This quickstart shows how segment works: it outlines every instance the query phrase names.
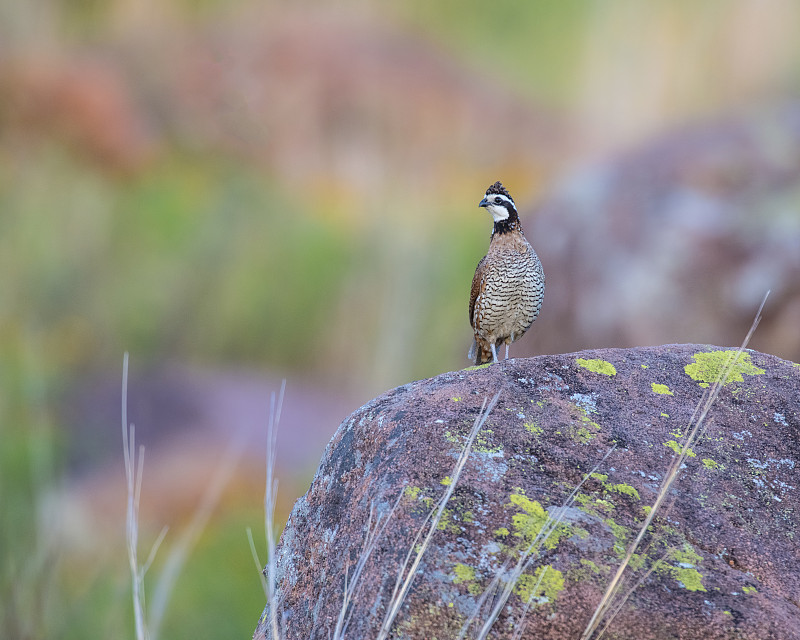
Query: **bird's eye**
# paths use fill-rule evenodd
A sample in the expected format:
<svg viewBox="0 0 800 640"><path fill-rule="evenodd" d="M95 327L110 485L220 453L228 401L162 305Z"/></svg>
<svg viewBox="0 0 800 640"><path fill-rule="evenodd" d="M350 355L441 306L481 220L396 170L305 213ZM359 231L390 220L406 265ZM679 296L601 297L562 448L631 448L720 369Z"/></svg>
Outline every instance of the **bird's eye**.
<svg viewBox="0 0 800 640"><path fill-rule="evenodd" d="M494 201L496 204L500 204L502 200L501 199L500 197L495 197Z"/></svg>

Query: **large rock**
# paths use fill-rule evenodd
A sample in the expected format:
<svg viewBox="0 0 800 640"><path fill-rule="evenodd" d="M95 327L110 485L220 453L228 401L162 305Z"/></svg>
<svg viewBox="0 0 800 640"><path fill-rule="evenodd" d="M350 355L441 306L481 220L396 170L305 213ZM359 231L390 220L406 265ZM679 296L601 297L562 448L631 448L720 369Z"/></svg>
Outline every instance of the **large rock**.
<svg viewBox="0 0 800 640"><path fill-rule="evenodd" d="M490 633L490 638L511 638L518 627L525 601L535 588L524 637L543 639L579 638L655 497L703 394L716 377L730 350L705 345L670 345L650 348L612 349L507 361L486 367L453 372L399 387L368 403L343 422L328 447L308 493L296 503L279 546L278 612L285 639L330 639L341 608L347 579L353 595L346 638L375 638L387 611L398 570L434 502L445 492L457 458L484 399L502 392L479 436L388 637L454 639L495 574L507 580L509 569L545 522L615 443L617 447L580 489L562 524L533 557L537 558L518 582ZM692 638L800 639L800 476L800 365L753 351L744 351L710 413L705 434L697 443L631 564L624 592L639 581L604 637L632 639ZM370 511L385 524L357 582L352 579L369 529ZM266 611L254 636L269 637ZM401 492L394 514L386 519Z"/></svg>

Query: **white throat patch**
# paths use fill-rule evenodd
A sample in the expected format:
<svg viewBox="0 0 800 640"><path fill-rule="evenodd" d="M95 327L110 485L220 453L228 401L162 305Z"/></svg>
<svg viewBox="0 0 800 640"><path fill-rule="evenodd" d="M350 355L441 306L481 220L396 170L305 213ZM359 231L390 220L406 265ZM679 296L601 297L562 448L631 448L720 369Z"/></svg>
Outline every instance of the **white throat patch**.
<svg viewBox="0 0 800 640"><path fill-rule="evenodd" d="M490 204L485 207L489 212L492 216L495 222L503 221L509 218L509 213L507 209L502 205Z"/></svg>
<svg viewBox="0 0 800 640"><path fill-rule="evenodd" d="M487 193L485 197L490 202L485 207L492 216L495 222L506 220L509 218L509 213L506 207L506 203L510 204L512 208L516 209L513 200L502 194L489 194ZM495 204L494 200L498 198L501 200L501 204Z"/></svg>

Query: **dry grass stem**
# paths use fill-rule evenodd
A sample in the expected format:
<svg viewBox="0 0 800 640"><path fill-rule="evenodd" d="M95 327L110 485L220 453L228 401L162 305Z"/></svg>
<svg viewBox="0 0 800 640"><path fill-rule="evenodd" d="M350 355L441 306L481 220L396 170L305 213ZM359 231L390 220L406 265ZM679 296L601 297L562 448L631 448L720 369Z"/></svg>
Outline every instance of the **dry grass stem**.
<svg viewBox="0 0 800 640"><path fill-rule="evenodd" d="M524 572L529 569L534 560L538 559L538 551L541 545L557 528L561 523L566 515L567 511L572 505L578 492L592 474L597 471L615 449L617 445L613 445L596 465L585 475L572 491L559 509L556 518L549 515L547 520L528 547L521 555L511 572L509 579L505 583L504 588L479 632L477 636L478 640L485 640L501 612L505 606L517 582ZM466 627L472 623L474 616L467 621L462 629L462 638L466 631ZM525 607L526 614L529 607ZM524 613L520 622L524 620Z"/></svg>
<svg viewBox="0 0 800 640"><path fill-rule="evenodd" d="M270 631L272 640L280 640L281 636L278 624L278 609L276 596L277 572L276 545L274 531L274 516L276 505L278 483L274 476L277 448L276 443L286 385L287 380L283 379L277 398L275 393L271 393L267 438L265 496L264 502L265 516L265 535L267 543L268 557L267 561L266 592L270 615Z"/></svg>
<svg viewBox="0 0 800 640"><path fill-rule="evenodd" d="M218 503L225 487L228 483L242 451L233 443L223 456L201 498L200 503L194 512L191 521L181 533L167 555L155 586L149 624L152 638L157 638L175 584L188 558Z"/></svg>
<svg viewBox="0 0 800 640"><path fill-rule="evenodd" d="M638 579L634 583L623 596L619 598L617 603L613 604L613 608L609 608L609 612L606 618L606 622L598 635L598 639L602 637L610 626L617 615L621 610L627 600L632 594L660 565L664 563L667 559L675 550L674 546L664 554ZM622 581L619 590L621 590Z"/></svg>
<svg viewBox="0 0 800 640"><path fill-rule="evenodd" d="M377 519L373 526L372 522L374 509L371 508L367 526L367 533L362 551L356 564L352 577L346 576L342 604L333 636L333 640L342 640L352 617L352 609L350 605L359 588L361 575L375 547L377 541L383 534L384 530L399 506L404 494L401 490L389 513Z"/></svg>
<svg viewBox="0 0 800 640"><path fill-rule="evenodd" d="M445 508L454 491L470 453L475 439L499 399L501 393L499 390L488 404L484 401L481 412L477 417L451 475L451 481L442 497L430 512L420 528L400 570L385 619L377 636L377 640L385 640L388 636L390 629L409 590L419 565L430 544L432 538L437 529ZM427 527L424 538L417 550L417 542ZM417 555L410 561L414 551Z"/></svg>
<svg viewBox="0 0 800 640"><path fill-rule="evenodd" d="M525 619L532 603L537 593L543 579L549 568L549 566L545 566L541 572L537 581L534 586L528 599L526 600L520 620L517 624L512 640L519 640L521 637L526 625L526 621Z"/></svg>
<svg viewBox="0 0 800 640"><path fill-rule="evenodd" d="M129 357L126 351L123 362L122 401L122 430L124 463L128 495L126 525L126 539L132 583L134 616L137 640L148 640L157 638L166 608L175 583L187 558L220 498L222 491L234 469L238 453L233 447L227 452L205 492L191 522L183 532L169 554L157 580L149 616L145 615L145 600L144 577L155 558L157 552L167 533L167 527L163 528L152 547L144 566L140 564L138 558L139 513L144 461L144 447L140 445L137 457L135 445L135 426L128 423L127 413L128 363Z"/></svg>
<svg viewBox="0 0 800 640"><path fill-rule="evenodd" d="M265 598L269 598L269 595L266 578L263 573L264 565L261 561L254 541L251 527L246 527L246 534L252 557L261 583Z"/></svg>
<svg viewBox="0 0 800 640"><path fill-rule="evenodd" d="M144 447L140 446L137 456L135 441L135 426L127 421L128 354L126 351L123 360L122 398L122 430L124 465L127 489L126 534L126 543L130 570L135 627L137 640L146 640L150 638L146 622L144 582L145 568L139 563L138 556L139 513L144 455ZM165 532L163 530L150 554L149 565L158 545L163 539Z"/></svg>
<svg viewBox="0 0 800 640"><path fill-rule="evenodd" d="M768 290L760 306L748 333L740 346L732 356L728 358L714 383L704 394L694 411L689 423L688 434L679 454L673 458L653 504L633 542L629 547L622 561L581 636L581 640L589 640L611 607L613 599L619 590L623 573L640 544L653 519L663 503L680 471L687 459L690 448L695 443L705 426L706 417L732 372L733 365L737 362L753 335L761 319L761 314L769 294Z"/></svg>

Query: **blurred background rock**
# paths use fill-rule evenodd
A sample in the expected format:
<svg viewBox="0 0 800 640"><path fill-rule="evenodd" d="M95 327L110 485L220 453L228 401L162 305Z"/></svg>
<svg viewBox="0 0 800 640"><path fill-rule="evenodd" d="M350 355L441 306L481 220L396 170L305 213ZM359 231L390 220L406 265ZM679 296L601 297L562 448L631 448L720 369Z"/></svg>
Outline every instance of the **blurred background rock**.
<svg viewBox="0 0 800 640"><path fill-rule="evenodd" d="M288 378L278 454L279 522L306 487L329 436L352 409L394 385L465 366L470 336L466 305L471 274L487 243L491 222L476 205L487 185L501 178L522 208L527 235L543 260L549 283L541 318L511 356L674 342L739 344L766 289L773 291L752 347L800 361L800 45L800 5L790 0L607 2L337 2L86 0L74 2L0 0L0 599L0 626L13 638L94 638L132 628L124 546L124 489L119 440L121 353L131 351L130 417L148 450L142 503L144 553L165 523L177 531L190 518L223 450L232 445L241 456L223 498L178 583L164 623L165 637L250 634L264 601L243 530L261 528L265 435L270 393Z"/></svg>

